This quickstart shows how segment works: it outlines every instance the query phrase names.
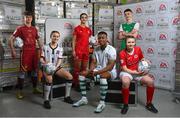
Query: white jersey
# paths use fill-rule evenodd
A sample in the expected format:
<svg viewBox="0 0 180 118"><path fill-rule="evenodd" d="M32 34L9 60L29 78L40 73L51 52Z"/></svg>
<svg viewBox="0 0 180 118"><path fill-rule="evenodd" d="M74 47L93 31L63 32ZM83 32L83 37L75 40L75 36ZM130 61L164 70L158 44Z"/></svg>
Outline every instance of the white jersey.
<svg viewBox="0 0 180 118"><path fill-rule="evenodd" d="M99 46L96 48L95 49L93 54L93 58L96 59L97 63L97 68L100 67L101 68L105 68L110 60L112 60L116 61L116 52L115 48L110 45L107 45L105 49L103 50L102 51L100 46ZM116 66L115 64L112 70L112 71L116 71Z"/></svg>
<svg viewBox="0 0 180 118"><path fill-rule="evenodd" d="M62 58L63 52L63 48L62 48L57 45L57 47L53 49L50 45L51 44L48 44L44 46L43 49L41 56L42 57L44 57L45 61L47 61L51 63L53 63L54 66L56 66L58 59L62 59L63 57Z"/></svg>

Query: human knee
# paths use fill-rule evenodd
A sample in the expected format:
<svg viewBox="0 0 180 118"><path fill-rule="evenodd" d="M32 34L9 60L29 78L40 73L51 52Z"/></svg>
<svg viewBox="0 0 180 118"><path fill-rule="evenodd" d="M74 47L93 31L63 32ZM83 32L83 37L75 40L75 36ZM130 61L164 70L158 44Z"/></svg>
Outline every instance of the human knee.
<svg viewBox="0 0 180 118"><path fill-rule="evenodd" d="M67 76L67 80L72 80L73 78L74 77L70 74Z"/></svg>
<svg viewBox="0 0 180 118"><path fill-rule="evenodd" d="M107 79L100 79L100 85L106 85L107 83Z"/></svg>
<svg viewBox="0 0 180 118"><path fill-rule="evenodd" d="M124 86L128 87L130 84L130 79L126 77L123 77L122 80L123 87Z"/></svg>
<svg viewBox="0 0 180 118"><path fill-rule="evenodd" d="M84 76L88 75L87 74L87 71L81 71L79 75Z"/></svg>

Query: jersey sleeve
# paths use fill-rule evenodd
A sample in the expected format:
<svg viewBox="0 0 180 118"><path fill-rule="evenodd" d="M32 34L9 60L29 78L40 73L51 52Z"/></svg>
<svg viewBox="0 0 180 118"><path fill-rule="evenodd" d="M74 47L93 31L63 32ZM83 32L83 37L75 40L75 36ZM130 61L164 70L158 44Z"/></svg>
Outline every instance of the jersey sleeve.
<svg viewBox="0 0 180 118"><path fill-rule="evenodd" d="M124 52L124 50L119 53L120 63L121 68L122 67L126 65L126 54Z"/></svg>
<svg viewBox="0 0 180 118"><path fill-rule="evenodd" d="M63 48L59 48L59 51L58 58L61 59L63 58Z"/></svg>
<svg viewBox="0 0 180 118"><path fill-rule="evenodd" d="M120 24L119 32L123 31L122 24Z"/></svg>
<svg viewBox="0 0 180 118"><path fill-rule="evenodd" d="M139 30L139 28L140 24L138 23L136 23L134 27L135 30Z"/></svg>
<svg viewBox="0 0 180 118"><path fill-rule="evenodd" d="M117 54L116 56L116 51L113 47L109 54L109 59L112 60L116 60Z"/></svg>
<svg viewBox="0 0 180 118"><path fill-rule="evenodd" d="M22 38L21 35L21 27L17 27L13 34L14 37L18 37Z"/></svg>
<svg viewBox="0 0 180 118"><path fill-rule="evenodd" d="M75 27L73 32L73 36L76 35L77 35L77 27Z"/></svg>

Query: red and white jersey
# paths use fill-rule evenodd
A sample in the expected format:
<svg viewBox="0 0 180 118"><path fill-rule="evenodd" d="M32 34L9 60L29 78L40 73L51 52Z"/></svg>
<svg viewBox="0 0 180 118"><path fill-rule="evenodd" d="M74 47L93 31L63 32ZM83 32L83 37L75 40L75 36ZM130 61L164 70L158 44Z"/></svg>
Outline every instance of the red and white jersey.
<svg viewBox="0 0 180 118"><path fill-rule="evenodd" d="M62 59L63 57L63 48L62 48L57 45L57 47L53 49L50 45L51 44L46 44L48 45L43 46L43 50L41 54L41 58L42 56L45 60L46 61L52 63L53 63L54 66L56 66L58 59Z"/></svg>
<svg viewBox="0 0 180 118"><path fill-rule="evenodd" d="M88 51L89 47L88 49L89 45L89 39L92 34L92 32L90 28L86 26L84 27L83 27L79 25L76 27L75 28L73 34L74 35L76 36L76 42L75 49L76 51L85 52L87 51L88 53L89 49Z"/></svg>
<svg viewBox="0 0 180 118"><path fill-rule="evenodd" d="M127 53L126 49L122 50L119 54L121 67L126 66L128 69L133 70L137 70L138 68L138 64L141 59L144 58L142 51L140 47L134 47L133 52L131 54Z"/></svg>
<svg viewBox="0 0 180 118"><path fill-rule="evenodd" d="M35 50L36 48L36 39L37 39L39 38L37 30L34 26L28 27L25 25L18 27L14 33L13 34L14 37L20 37L23 41L23 45L24 43L23 48L24 49L31 50Z"/></svg>

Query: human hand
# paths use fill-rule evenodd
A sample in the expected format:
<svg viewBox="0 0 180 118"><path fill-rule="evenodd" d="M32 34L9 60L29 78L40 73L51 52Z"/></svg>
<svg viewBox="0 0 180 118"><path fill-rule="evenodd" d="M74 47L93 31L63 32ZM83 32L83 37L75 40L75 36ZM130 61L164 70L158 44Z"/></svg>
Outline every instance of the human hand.
<svg viewBox="0 0 180 118"><path fill-rule="evenodd" d="M76 57L76 54L74 50L72 53L73 57Z"/></svg>

